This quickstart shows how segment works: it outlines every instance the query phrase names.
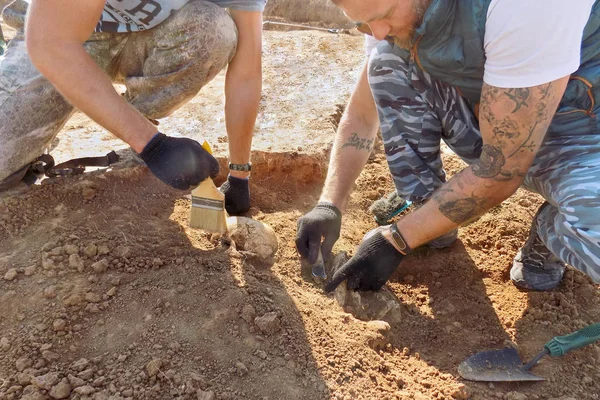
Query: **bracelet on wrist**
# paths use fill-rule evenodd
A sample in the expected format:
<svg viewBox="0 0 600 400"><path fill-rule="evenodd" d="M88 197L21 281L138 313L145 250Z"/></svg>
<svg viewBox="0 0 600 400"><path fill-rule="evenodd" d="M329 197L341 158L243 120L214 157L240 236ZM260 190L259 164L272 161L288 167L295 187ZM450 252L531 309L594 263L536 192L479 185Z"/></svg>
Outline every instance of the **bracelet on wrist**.
<svg viewBox="0 0 600 400"><path fill-rule="evenodd" d="M391 237L400 253L406 255L412 251L412 250L398 229L397 225L394 223L392 223L389 228Z"/></svg>

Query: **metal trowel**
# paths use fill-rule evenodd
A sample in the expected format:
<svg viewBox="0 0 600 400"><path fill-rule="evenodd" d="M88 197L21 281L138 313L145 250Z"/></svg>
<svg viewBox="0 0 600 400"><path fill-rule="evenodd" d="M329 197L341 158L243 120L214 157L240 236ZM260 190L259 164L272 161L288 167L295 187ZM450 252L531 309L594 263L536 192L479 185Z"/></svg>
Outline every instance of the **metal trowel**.
<svg viewBox="0 0 600 400"><path fill-rule="evenodd" d="M320 250L319 248L317 261L313 264L311 266L311 270L313 278L324 281L327 279L327 276L325 268L325 264L323 258L321 248Z"/></svg>
<svg viewBox="0 0 600 400"><path fill-rule="evenodd" d="M523 363L517 352L514 348L507 348L500 350L484 351L473 355L459 365L458 370L459 374L465 379L473 381L499 382L508 381L544 381L544 378L533 374L529 371L534 366L545 356L559 357L573 350L589 345L600 339L600 322L588 326L568 335L555 337L547 343L542 351L527 363Z"/></svg>

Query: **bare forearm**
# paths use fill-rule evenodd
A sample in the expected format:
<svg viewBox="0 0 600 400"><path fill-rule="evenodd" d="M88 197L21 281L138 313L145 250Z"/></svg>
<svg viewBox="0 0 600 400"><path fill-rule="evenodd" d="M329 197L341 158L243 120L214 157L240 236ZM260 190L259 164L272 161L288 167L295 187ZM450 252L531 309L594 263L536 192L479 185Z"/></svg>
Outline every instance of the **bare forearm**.
<svg viewBox="0 0 600 400"><path fill-rule="evenodd" d="M341 210L345 207L347 200L356 180L363 169L371 153L379 125L376 107L371 94L367 78L367 66L365 65L358 83L353 93L339 125L333 144L327 176L321 197L321 201L328 201L334 204Z"/></svg>
<svg viewBox="0 0 600 400"><path fill-rule="evenodd" d="M36 66L68 101L102 126L129 144L135 151L140 152L157 131L155 126L130 105L115 91L110 80L103 70L97 65L85 51L82 46L75 43L60 44L56 43L44 50L37 50L35 58Z"/></svg>
<svg viewBox="0 0 600 400"><path fill-rule="evenodd" d="M512 195L518 188L522 180L517 178L502 185L490 185L488 180L477 177L473 172L473 167L468 167L449 180L446 184L434 193L433 198L422 207L414 212L409 214L398 222L398 228L411 248L415 248L441 236L454 229L482 215Z"/></svg>

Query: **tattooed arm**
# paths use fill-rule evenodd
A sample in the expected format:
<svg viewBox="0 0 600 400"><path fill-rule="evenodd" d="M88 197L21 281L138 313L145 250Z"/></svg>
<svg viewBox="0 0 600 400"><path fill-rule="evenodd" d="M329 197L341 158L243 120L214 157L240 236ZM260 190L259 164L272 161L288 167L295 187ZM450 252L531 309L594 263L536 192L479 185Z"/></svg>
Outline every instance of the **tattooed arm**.
<svg viewBox="0 0 600 400"><path fill-rule="evenodd" d="M532 88L504 89L484 84L480 107L480 126L484 145L479 160L456 175L434 194L433 199L418 210L399 221L398 226L411 248L422 245L479 216L511 196L523 182L525 174L531 165L547 131L568 82L567 77Z"/></svg>
<svg viewBox="0 0 600 400"><path fill-rule="evenodd" d="M367 64L366 62L359 80L352 94L337 131L334 141L326 180L320 200L332 202L342 211L355 181L364 167L372 150L379 125L377 111L368 82Z"/></svg>

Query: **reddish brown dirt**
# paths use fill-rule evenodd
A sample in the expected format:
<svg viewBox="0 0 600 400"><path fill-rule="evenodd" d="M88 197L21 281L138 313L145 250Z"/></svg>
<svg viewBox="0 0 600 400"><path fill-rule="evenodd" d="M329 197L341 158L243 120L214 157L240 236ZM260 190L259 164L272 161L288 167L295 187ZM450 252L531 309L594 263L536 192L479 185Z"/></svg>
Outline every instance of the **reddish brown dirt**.
<svg viewBox="0 0 600 400"><path fill-rule="evenodd" d="M197 398L196 390L213 391L218 399L449 399L453 398L504 399L598 398L600 347L591 347L558 360L545 360L535 371L549 380L538 384L478 384L462 382L455 370L459 362L476 350L502 347L512 340L525 358L533 355L549 338L600 320L600 292L583 275L569 271L559 290L548 293L520 293L506 280L511 258L524 240L539 198L523 191L460 232L461 240L446 250L421 249L408 257L389 284L401 307L402 321L392 325L390 345L377 352L369 344L373 333L365 323L346 313L314 283L303 278L293 243L297 218L314 205L322 180L298 179L290 165L313 168L309 159L290 159L279 164L284 172L256 175L252 182L253 207L249 215L272 226L277 232L280 250L272 267L254 266L216 236L187 228L189 201L156 181L143 167L95 174L46 184L2 200L0 208L0 276L16 267L16 279L1 280L0 339L0 399L17 399L33 377L53 372L71 381L73 399L90 398L77 394L76 385L95 399L136 399ZM361 176L344 219L343 234L334 251L351 251L374 222L366 211L372 201L392 189L382 154L377 154ZM280 331L267 336L242 318L241 309L250 303L259 315L275 311L281 323ZM454 173L462 164L447 156L448 170ZM95 272L92 265L106 259L105 272ZM162 360L150 377L149 361ZM80 254L72 262L66 252ZM76 362L86 358L85 368Z"/></svg>

